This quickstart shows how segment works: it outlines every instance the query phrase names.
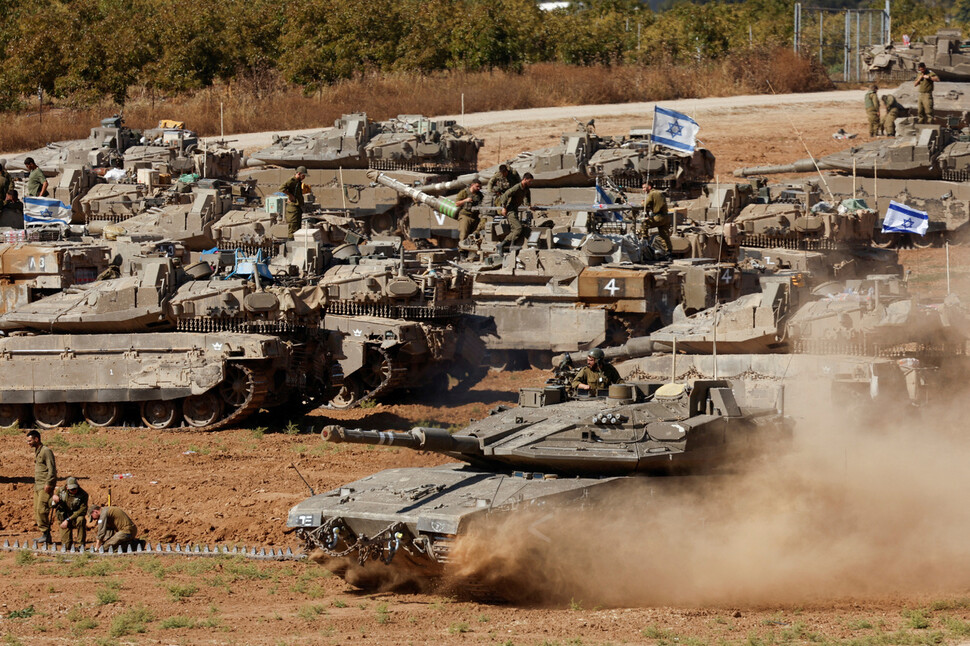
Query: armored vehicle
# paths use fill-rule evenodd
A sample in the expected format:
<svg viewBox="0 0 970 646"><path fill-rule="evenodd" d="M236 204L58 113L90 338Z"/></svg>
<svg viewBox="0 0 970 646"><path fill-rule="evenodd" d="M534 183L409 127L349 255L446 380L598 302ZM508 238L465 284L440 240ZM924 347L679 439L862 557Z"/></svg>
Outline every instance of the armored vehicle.
<svg viewBox="0 0 970 646"><path fill-rule="evenodd" d="M107 246L99 244L79 244L60 242L52 242L40 244L16 243L12 244L0 244L0 314L32 302L70 286L93 282L99 274L107 268L111 257L111 251Z"/></svg>
<svg viewBox="0 0 970 646"><path fill-rule="evenodd" d="M302 166L312 169L349 169L376 168L384 170L407 170L434 173L443 172L458 174L476 170L478 153L483 143L453 121L428 119L420 115L401 115L385 122L373 122L363 113L348 114L336 120L333 128L305 135L274 137L274 145L254 153L245 165L251 167L271 164L291 168Z"/></svg>
<svg viewBox="0 0 970 646"><path fill-rule="evenodd" d="M876 80L911 81L916 78L918 62L923 62L944 81L966 82L970 80L970 42L962 40L962 32L957 29L941 29L936 34L924 37L921 41L903 45L893 42L886 45L877 45L863 52L863 59L868 67L870 77Z"/></svg>
<svg viewBox="0 0 970 646"><path fill-rule="evenodd" d="M443 429L418 427L408 432L383 432L329 427L323 432L324 441L396 446L440 453L463 462L435 467L390 469L307 499L290 509L287 522L334 572L362 588L396 587L406 582L433 583L455 566L455 544L481 524L531 509L549 513L560 505L572 510L594 503L634 476L662 476L710 473L729 465L744 452L755 453L758 440L783 437L787 432L785 420L775 409L757 407L736 399L732 388L722 380L698 380L688 384L632 383L610 386L608 397L576 398L559 383L520 392L520 407L491 415L453 434Z"/></svg>
<svg viewBox="0 0 970 646"><path fill-rule="evenodd" d="M51 143L42 148L8 158L6 167L10 170L27 170L22 161L31 156L46 176L53 176L59 173L64 164L89 165L95 167L110 166L116 160L120 161L128 148L139 143L142 133L125 127L123 119L119 114L102 120L100 126L92 128L87 139L74 140Z"/></svg>
<svg viewBox="0 0 970 646"><path fill-rule="evenodd" d="M914 239L914 243L931 243L949 236L962 236L970 219L970 184L966 181L970 174L970 138L963 132L936 125L904 124L896 138L869 142L816 160L806 159L783 165L740 168L734 174L741 176L815 172L817 164L822 173L819 188L832 199L860 198L879 210L887 207L890 199L927 212L930 218L929 233L924 240Z"/></svg>

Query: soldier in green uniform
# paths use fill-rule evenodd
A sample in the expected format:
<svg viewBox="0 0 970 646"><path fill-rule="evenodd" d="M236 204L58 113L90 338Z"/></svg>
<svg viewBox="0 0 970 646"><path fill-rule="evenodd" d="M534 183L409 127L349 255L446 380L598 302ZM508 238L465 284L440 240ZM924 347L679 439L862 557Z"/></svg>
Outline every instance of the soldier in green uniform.
<svg viewBox="0 0 970 646"><path fill-rule="evenodd" d="M603 350L596 348L587 353L587 364L577 374L572 383L573 388L580 390L596 390L607 389L610 385L623 382L617 371L605 358Z"/></svg>
<svg viewBox="0 0 970 646"><path fill-rule="evenodd" d="M920 62L917 67L918 69L918 77L914 83L914 87L918 87L918 108L917 123L924 124L932 124L934 107L933 100L933 94L934 83L940 80L938 76L927 68L924 62Z"/></svg>
<svg viewBox="0 0 970 646"><path fill-rule="evenodd" d="M472 209L481 206L484 198L481 179L476 179L471 182L467 188L463 189L457 194L455 204L460 208L458 212L459 240L463 241L478 229L481 217L481 213Z"/></svg>
<svg viewBox="0 0 970 646"><path fill-rule="evenodd" d="M28 196L36 197L37 196L46 197L48 194L48 182L46 177L36 164L32 157L27 157L24 161L25 166L29 172L26 189Z"/></svg>
<svg viewBox="0 0 970 646"><path fill-rule="evenodd" d="M865 108L869 124L869 136L874 137L878 136L881 129L880 110L877 85L873 84L865 96Z"/></svg>
<svg viewBox="0 0 970 646"><path fill-rule="evenodd" d="M80 487L75 477L69 477L64 488L60 489L51 499L51 504L55 509L61 530L61 545L66 549L71 549L73 545L83 546L86 542L86 529L85 516L87 515L89 495ZM72 534L76 534L76 541L72 540Z"/></svg>
<svg viewBox="0 0 970 646"><path fill-rule="evenodd" d="M6 159L0 159L0 198L5 197L10 189L14 189L13 179L5 167L6 163Z"/></svg>
<svg viewBox="0 0 970 646"><path fill-rule="evenodd" d="M651 181L643 184L645 196L643 205L646 217L645 223L646 229L657 228L659 236L663 242L665 252L669 255L672 250L672 244L670 236L670 220L666 198L661 190L655 188Z"/></svg>
<svg viewBox="0 0 970 646"><path fill-rule="evenodd" d="M307 174L307 169L303 166L299 166L296 170L296 174L281 186L279 190L287 196L287 202L285 210L285 219L287 223L288 231L288 237L292 240L295 232L301 228L303 207L304 205L303 182Z"/></svg>
<svg viewBox="0 0 970 646"><path fill-rule="evenodd" d="M527 172L520 182L511 187L501 195L497 203L500 208L500 214L506 218L510 226L510 232L499 246L499 252L503 253L507 243L510 248L522 235L524 228L518 213L518 207L525 206L531 208L531 192L529 188L533 180L533 175Z"/></svg>
<svg viewBox="0 0 970 646"><path fill-rule="evenodd" d="M17 191L11 187L7 191L0 209L0 226L8 226L21 229L24 227L23 220L24 209L23 204L19 199Z"/></svg>
<svg viewBox="0 0 970 646"><path fill-rule="evenodd" d="M97 528L96 539L92 549L117 547L122 548L136 541L138 532L137 527L126 513L120 508L116 506L104 506L96 505L91 508L90 519L97 522Z"/></svg>
<svg viewBox="0 0 970 646"><path fill-rule="evenodd" d="M32 430L27 433L27 444L35 450L34 497L34 506L35 520L43 535L39 538L37 542L51 543L50 524L50 501L53 494L57 478L55 457L50 448L42 444L39 432L36 430Z"/></svg>
<svg viewBox="0 0 970 646"><path fill-rule="evenodd" d="M883 94L880 98L884 105L886 110L886 115L883 122L884 128L886 135L894 137L896 135L895 122L903 108L893 95L889 94Z"/></svg>
<svg viewBox="0 0 970 646"><path fill-rule="evenodd" d="M513 186L521 181L519 175L506 164L501 164L498 171L489 181L486 187L491 196L493 206L497 206L497 201L503 193Z"/></svg>

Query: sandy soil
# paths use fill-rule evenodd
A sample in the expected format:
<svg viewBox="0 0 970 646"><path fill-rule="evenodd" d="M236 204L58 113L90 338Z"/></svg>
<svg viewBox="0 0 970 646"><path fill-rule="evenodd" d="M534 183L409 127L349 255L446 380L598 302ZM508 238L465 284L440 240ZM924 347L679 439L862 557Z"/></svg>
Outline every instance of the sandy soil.
<svg viewBox="0 0 970 646"><path fill-rule="evenodd" d="M73 562L0 553L0 630L8 643L311 644L324 643L647 644L787 644L811 642L928 644L960 641L970 633L970 577L965 539L970 526L958 494L970 486L967 476L953 477L966 453L962 442L928 447L923 435L917 461L911 436L903 434L896 451L876 457L860 452L865 479L852 479L847 448L833 461L828 450L747 481L742 497L751 503L737 508L715 495L713 506L694 505L667 516L625 511L631 524L583 528L577 535L629 560L600 569L597 561L575 564L580 575L609 574L589 595L548 606L511 607L458 601L447 595L363 594L312 563L251 563L228 559L185 560L156 558ZM254 420L249 428L212 433L89 430L77 427L43 434L57 456L60 476L76 475L95 501L111 500L128 510L148 540L298 547L295 538L284 530L287 509L308 494L292 463L318 492L391 466L419 466L441 463L439 456L394 449L323 445L315 431L331 422L400 430L416 424L454 425L484 416L496 404L514 402L517 388L542 383L544 373L492 373L466 395L434 401L419 394L369 409L345 412L321 410L286 433L288 420ZM734 168L830 153L846 145L830 137L838 128L863 134L866 117L855 95L809 105L759 100L759 105L696 103L701 139L717 156L720 178L731 182ZM483 166L519 150L549 145L574 126L568 116L596 117L600 134L620 134L651 117L603 106L599 112L567 109L532 123L505 118L475 127L487 142ZM20 431L0 434L0 541L36 536L31 517L31 454ZM902 259L926 287L926 299L942 296L943 250L905 251ZM955 290L967 294L968 251L956 248L951 255ZM724 569L712 567L721 551L740 556ZM646 549L636 541L641 537L664 540ZM916 471L928 451L938 462ZM621 584L638 592L615 600ZM903 562L905 577L885 577ZM943 518L954 519L948 531L936 531ZM847 488L817 488L816 483L836 482ZM843 504L859 491L860 507ZM877 559L868 547L886 546ZM878 446L898 445L878 435Z"/></svg>

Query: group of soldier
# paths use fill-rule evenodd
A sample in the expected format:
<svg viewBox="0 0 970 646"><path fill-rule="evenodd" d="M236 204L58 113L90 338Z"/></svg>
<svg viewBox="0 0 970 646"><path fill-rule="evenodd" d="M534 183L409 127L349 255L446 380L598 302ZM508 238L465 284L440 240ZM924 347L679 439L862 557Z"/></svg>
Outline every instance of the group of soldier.
<svg viewBox="0 0 970 646"><path fill-rule="evenodd" d="M872 84L865 96L864 103L869 125L869 137L876 137L884 134L888 136L895 136L895 122L902 112L903 107L893 95L887 93L879 97L878 92L878 85ZM917 67L918 76L913 85L918 88L917 123L926 124L932 123L934 110L933 93L934 83L940 80L938 76L926 67L925 63L920 62ZM885 116L881 116L880 102L885 112Z"/></svg>
<svg viewBox="0 0 970 646"><path fill-rule="evenodd" d="M519 210L532 208L532 197L530 187L534 181L534 176L528 172L521 176L506 164L502 164L486 186L481 179L476 177L455 196L460 243L477 232L485 230L491 218L483 217L482 207L486 198L486 189L491 198L491 205L508 223L509 231L497 248L501 255L524 236L525 228ZM307 167L299 166L293 176L280 186L280 192L286 196L285 218L290 239L302 225L302 215L305 202L304 193L304 181L307 176ZM667 252L671 251L670 224L666 199L663 193L648 181L643 187L645 197L643 206L648 215L645 221L647 229L656 227Z"/></svg>
<svg viewBox="0 0 970 646"><path fill-rule="evenodd" d="M57 473L55 456L50 447L44 445L37 429L27 432L27 443L34 451L34 509L35 521L42 533L37 542L52 544L52 515L55 516L60 532L60 543L64 549L82 548L87 542L87 519L96 524L96 533L93 549L123 548L136 543L138 531L131 519L121 508L114 506L89 505L89 495L79 484L77 478L69 476L61 488L57 489Z"/></svg>

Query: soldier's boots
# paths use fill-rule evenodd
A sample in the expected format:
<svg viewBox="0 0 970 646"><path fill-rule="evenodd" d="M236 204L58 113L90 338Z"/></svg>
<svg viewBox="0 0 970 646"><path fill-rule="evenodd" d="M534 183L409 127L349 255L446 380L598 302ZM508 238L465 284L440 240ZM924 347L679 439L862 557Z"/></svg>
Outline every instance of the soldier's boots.
<svg viewBox="0 0 970 646"><path fill-rule="evenodd" d="M42 536L38 537L37 542L40 543L52 544L53 542L49 531L43 534Z"/></svg>

